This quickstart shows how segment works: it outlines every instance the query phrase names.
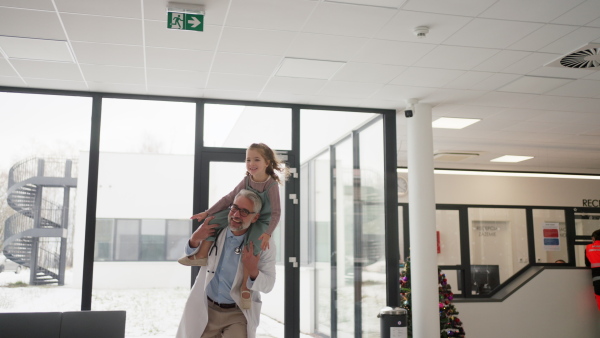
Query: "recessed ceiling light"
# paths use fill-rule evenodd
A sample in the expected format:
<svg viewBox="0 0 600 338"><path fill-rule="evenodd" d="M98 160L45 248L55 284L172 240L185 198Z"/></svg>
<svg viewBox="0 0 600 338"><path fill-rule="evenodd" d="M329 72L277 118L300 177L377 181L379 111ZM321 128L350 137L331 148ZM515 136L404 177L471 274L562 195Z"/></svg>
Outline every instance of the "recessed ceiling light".
<svg viewBox="0 0 600 338"><path fill-rule="evenodd" d="M27 38L4 36L0 36L0 47L5 54L10 59L17 59L36 60L49 61L68 62L73 63L74 61L73 55L67 42L62 40L54 40Z"/></svg>
<svg viewBox="0 0 600 338"><path fill-rule="evenodd" d="M462 129L468 126L480 121L480 119L462 118L454 118L442 117L432 122L432 127L435 128L458 129Z"/></svg>
<svg viewBox="0 0 600 338"><path fill-rule="evenodd" d="M308 78L315 79L330 79L346 62L321 60L285 58L281 64L275 75L275 76L286 77Z"/></svg>
<svg viewBox="0 0 600 338"><path fill-rule="evenodd" d="M531 156L519 156L509 155L505 155L491 160L491 162L509 162L514 163L523 161L528 160L534 158Z"/></svg>

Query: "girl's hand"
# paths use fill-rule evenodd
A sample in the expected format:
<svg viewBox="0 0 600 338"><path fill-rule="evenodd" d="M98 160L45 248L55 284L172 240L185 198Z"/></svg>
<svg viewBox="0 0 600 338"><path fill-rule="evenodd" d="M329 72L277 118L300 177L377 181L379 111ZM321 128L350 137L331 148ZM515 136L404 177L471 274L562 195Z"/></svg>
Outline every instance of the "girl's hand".
<svg viewBox="0 0 600 338"><path fill-rule="evenodd" d="M261 250L264 251L269 248L269 241L271 237L269 234L265 233L264 233L257 239L261 240Z"/></svg>
<svg viewBox="0 0 600 338"><path fill-rule="evenodd" d="M191 217L190 219L195 219L199 221L197 222L200 222L205 219L208 215L206 211L199 213L192 216Z"/></svg>

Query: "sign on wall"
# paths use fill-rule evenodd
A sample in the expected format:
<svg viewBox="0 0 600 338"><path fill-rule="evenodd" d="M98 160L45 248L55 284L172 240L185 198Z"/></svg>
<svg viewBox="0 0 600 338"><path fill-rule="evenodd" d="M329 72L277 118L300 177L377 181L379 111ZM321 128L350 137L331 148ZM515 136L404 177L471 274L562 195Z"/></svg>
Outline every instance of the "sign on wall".
<svg viewBox="0 0 600 338"><path fill-rule="evenodd" d="M547 251L560 251L560 242L559 227L559 223L555 223L545 222L543 226L543 237L544 249Z"/></svg>

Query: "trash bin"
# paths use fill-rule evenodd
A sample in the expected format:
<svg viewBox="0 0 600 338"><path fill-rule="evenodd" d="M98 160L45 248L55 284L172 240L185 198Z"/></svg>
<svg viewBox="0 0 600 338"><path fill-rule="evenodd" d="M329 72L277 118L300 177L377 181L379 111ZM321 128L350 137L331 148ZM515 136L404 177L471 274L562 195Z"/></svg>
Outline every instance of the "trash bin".
<svg viewBox="0 0 600 338"><path fill-rule="evenodd" d="M386 307L381 309L378 315L380 319L381 331L381 338L407 338L408 334L407 319L407 310L403 308L397 307Z"/></svg>

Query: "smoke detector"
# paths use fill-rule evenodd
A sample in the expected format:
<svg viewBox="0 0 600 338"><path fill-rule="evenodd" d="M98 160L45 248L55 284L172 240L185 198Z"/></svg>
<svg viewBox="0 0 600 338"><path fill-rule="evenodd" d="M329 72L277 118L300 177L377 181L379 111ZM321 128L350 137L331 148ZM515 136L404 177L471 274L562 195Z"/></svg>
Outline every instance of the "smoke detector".
<svg viewBox="0 0 600 338"><path fill-rule="evenodd" d="M579 69L587 69L599 67L600 69L600 44L594 44L590 43L546 65L552 67L563 67Z"/></svg>
<svg viewBox="0 0 600 338"><path fill-rule="evenodd" d="M429 27L425 26L417 26L413 31L417 38L424 38L429 32Z"/></svg>

